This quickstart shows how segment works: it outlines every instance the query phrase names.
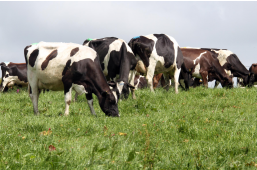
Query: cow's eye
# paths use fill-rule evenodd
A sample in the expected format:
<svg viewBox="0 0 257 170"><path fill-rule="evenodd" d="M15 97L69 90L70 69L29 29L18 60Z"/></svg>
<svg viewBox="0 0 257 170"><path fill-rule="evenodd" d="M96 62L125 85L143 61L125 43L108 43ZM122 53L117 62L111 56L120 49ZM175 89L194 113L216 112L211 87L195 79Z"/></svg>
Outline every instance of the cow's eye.
<svg viewBox="0 0 257 170"><path fill-rule="evenodd" d="M6 76L6 78L9 77L9 74L6 74L5 78Z"/></svg>

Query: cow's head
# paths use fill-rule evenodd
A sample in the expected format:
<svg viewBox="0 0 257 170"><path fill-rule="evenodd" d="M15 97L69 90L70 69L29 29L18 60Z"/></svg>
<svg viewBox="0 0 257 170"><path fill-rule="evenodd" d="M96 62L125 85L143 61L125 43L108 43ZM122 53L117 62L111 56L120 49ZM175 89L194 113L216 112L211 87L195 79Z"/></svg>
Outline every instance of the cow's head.
<svg viewBox="0 0 257 170"><path fill-rule="evenodd" d="M221 83L222 87L233 88L233 82L234 84L233 79L233 75L229 75L231 76L227 76L223 78L225 79L221 80Z"/></svg>
<svg viewBox="0 0 257 170"><path fill-rule="evenodd" d="M106 91L101 93L101 98L99 98L99 104L102 110L107 116L118 117L120 116L119 113L117 102L112 92L110 91Z"/></svg>
<svg viewBox="0 0 257 170"><path fill-rule="evenodd" d="M117 89L118 90L120 94L120 98L123 99L125 98L126 100L129 96L129 94L130 90L135 89L135 87L129 83L127 83L123 81L119 81L116 83Z"/></svg>
<svg viewBox="0 0 257 170"><path fill-rule="evenodd" d="M1 68L2 72L2 79L0 87L1 91L5 92L6 90L7 92L8 88L6 85L10 82L12 78L11 79L12 75L11 77L12 72L11 74L11 69L8 68L5 64L6 63L0 63Z"/></svg>
<svg viewBox="0 0 257 170"><path fill-rule="evenodd" d="M246 81L244 78L244 84L250 87L252 87L253 86L255 81L255 77L254 73L249 73L249 76L248 74Z"/></svg>

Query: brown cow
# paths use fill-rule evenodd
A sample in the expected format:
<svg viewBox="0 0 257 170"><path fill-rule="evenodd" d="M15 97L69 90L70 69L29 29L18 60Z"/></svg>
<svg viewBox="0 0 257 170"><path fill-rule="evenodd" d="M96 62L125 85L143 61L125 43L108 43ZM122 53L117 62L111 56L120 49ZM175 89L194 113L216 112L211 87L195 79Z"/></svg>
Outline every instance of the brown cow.
<svg viewBox="0 0 257 170"><path fill-rule="evenodd" d="M200 49L186 48L181 48L182 53L184 58L184 62L186 67L190 72L190 74L198 79L202 79L203 81L204 86L208 87L208 81L210 81L217 80L221 82L223 88L224 87L233 87L233 83L232 76L228 76L225 71L221 66L218 59L213 56L212 56L211 52L204 50Z"/></svg>

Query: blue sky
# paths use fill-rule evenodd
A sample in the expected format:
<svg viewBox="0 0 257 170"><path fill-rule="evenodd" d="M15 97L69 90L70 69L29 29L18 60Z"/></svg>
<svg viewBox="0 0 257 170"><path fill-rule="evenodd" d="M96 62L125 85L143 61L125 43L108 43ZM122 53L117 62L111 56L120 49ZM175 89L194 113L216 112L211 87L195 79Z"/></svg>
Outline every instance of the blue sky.
<svg viewBox="0 0 257 170"><path fill-rule="evenodd" d="M52 1L38 2L29 1L25 2L14 2L0 1L0 62L4 61L17 62L25 62L23 51L26 46L33 43L42 41L51 42L70 42L82 44L85 39L90 38L117 37L123 39L128 42L132 38L136 36L157 33L165 33L175 38L181 47L189 46L194 47L204 47L228 49L237 54L242 63L247 66L257 62L255 51L257 47L257 1L244 2L220 1L189 1L185 2L171 1L156 2L152 1L147 2L145 1L139 2L135 1L121 2L117 1L107 2L106 1L98 2L81 1L75 2L50 2Z"/></svg>

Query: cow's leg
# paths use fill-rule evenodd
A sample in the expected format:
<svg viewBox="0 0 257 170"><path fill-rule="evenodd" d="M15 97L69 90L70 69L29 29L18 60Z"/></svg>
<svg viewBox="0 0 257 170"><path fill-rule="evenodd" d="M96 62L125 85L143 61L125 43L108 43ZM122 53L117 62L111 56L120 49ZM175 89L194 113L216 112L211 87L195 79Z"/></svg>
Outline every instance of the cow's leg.
<svg viewBox="0 0 257 170"><path fill-rule="evenodd" d="M35 115L39 115L38 108L38 104L39 92L38 87L36 82L35 84L31 85L29 85L29 95L32 101L33 105L34 113Z"/></svg>
<svg viewBox="0 0 257 170"><path fill-rule="evenodd" d="M136 74L136 70L131 70L129 74L129 83L134 86L134 79ZM135 99L136 99L135 93L135 89L131 88L130 89L132 94L132 98Z"/></svg>
<svg viewBox="0 0 257 170"><path fill-rule="evenodd" d="M168 92L170 84L169 79L169 74L167 73L163 73L164 81L165 79L165 84L163 88L167 90Z"/></svg>
<svg viewBox="0 0 257 170"><path fill-rule="evenodd" d="M76 102L79 95L77 91L75 94L74 101L75 102Z"/></svg>
<svg viewBox="0 0 257 170"><path fill-rule="evenodd" d="M152 83L153 79L156 65L156 62L157 64L156 60L150 57L149 62L149 66L147 68L146 80L147 80L148 87L150 87L150 91L153 92L154 92L153 85L153 81Z"/></svg>
<svg viewBox="0 0 257 170"><path fill-rule="evenodd" d="M65 111L64 115L67 116L69 115L69 107L71 103L72 95L72 87L70 87L70 88L65 94Z"/></svg>
<svg viewBox="0 0 257 170"><path fill-rule="evenodd" d="M215 84L214 88L218 88L217 87L220 83L220 82L216 80L215 83Z"/></svg>
<svg viewBox="0 0 257 170"><path fill-rule="evenodd" d="M175 91L176 94L178 94L179 79L180 71L181 73L181 68L179 69L178 70L177 66L175 66L174 77Z"/></svg>
<svg viewBox="0 0 257 170"><path fill-rule="evenodd" d="M200 69L200 73L202 77L203 83L203 84L207 89L208 87L208 77L207 79L208 75L208 72L206 71L201 71Z"/></svg>
<svg viewBox="0 0 257 170"><path fill-rule="evenodd" d="M88 94L86 94L87 102L91 112L91 114L97 116L93 107L93 100L92 93Z"/></svg>

